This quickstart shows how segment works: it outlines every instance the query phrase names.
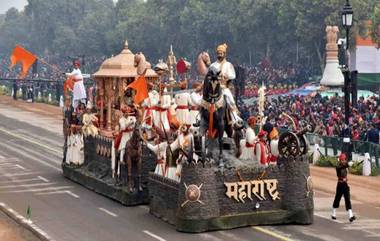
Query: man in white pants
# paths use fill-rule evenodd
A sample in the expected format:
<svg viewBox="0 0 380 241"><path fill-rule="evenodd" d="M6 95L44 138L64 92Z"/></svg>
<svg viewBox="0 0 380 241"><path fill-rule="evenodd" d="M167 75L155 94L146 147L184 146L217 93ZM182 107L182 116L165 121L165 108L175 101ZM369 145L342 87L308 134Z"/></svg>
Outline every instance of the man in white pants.
<svg viewBox="0 0 380 241"><path fill-rule="evenodd" d="M87 99L86 90L83 81L83 77L80 68L80 63L77 59L74 62L74 68L72 72L70 73L66 73L66 77L73 78L74 82L73 95L73 106L75 110L76 110L80 103L82 103L86 104L86 97Z"/></svg>

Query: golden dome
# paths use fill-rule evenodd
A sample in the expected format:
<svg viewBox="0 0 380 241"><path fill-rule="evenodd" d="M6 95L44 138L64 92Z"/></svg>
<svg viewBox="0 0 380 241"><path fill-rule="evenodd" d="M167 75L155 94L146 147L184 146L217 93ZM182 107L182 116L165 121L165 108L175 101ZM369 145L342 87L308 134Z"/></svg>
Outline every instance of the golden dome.
<svg viewBox="0 0 380 241"><path fill-rule="evenodd" d="M124 78L133 77L137 77L137 69L134 65L134 54L130 50L128 46L128 42L126 39L124 46L124 48L121 53L113 57L106 59L102 64L97 72L92 75L96 78L103 77L126 77ZM152 69L148 69L145 75L147 77L157 77L157 75Z"/></svg>

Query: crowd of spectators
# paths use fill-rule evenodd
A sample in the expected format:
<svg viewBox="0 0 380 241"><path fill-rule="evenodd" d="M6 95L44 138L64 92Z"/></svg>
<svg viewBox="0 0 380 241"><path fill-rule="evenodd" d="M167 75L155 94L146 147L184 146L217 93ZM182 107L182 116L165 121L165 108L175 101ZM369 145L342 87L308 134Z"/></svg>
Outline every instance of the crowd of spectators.
<svg viewBox="0 0 380 241"><path fill-rule="evenodd" d="M337 96L329 98L327 97L321 97L318 93L314 96L292 96L280 95L297 88L309 80L312 73L296 66L290 64L285 67L273 67L269 60L264 60L256 66L252 67L244 66L246 73L244 92L244 98L257 97L258 88L264 83L266 87L266 95L277 95L266 102L264 114L268 117L268 121L280 128L284 127L286 128L290 127L290 121L280 113L285 113L291 116L295 120L296 128L300 128L300 122L312 124L315 133L324 136L341 136L344 125L344 121L343 98ZM353 140L365 140L379 143L378 135L380 126L380 98L373 96L366 99L362 97L358 100L357 108L353 108L352 115L350 119L350 123L352 127L352 136ZM38 76L33 76L41 79L58 80L64 77L63 73L72 71L72 61L79 58L75 57L58 58L53 56L47 56L42 59L50 65L45 64L40 61L38 65ZM105 57L86 57L79 57L82 63L82 73L94 73L105 59ZM9 70L9 56L0 56L1 65L0 74L0 78L16 78L20 69ZM250 115L258 116L258 105L249 106L244 105L240 107L244 119L248 119ZM377 132L377 138L367 134L371 130L375 130L373 133ZM30 72L28 77L32 77Z"/></svg>
<svg viewBox="0 0 380 241"><path fill-rule="evenodd" d="M258 90L263 83L267 89L266 91L267 95L283 94L295 89L304 84L310 81L310 79L313 74L311 70L309 70L303 66L291 64L288 64L284 66L273 66L269 60L265 59L256 65L257 66L249 67L245 66L246 72L246 76L244 90L244 98L258 97Z"/></svg>
<svg viewBox="0 0 380 241"><path fill-rule="evenodd" d="M305 123L313 125L314 133L323 136L342 136L344 125L344 99L338 96L330 97L322 97L319 93L314 96L278 96L278 98L272 98L265 103L264 114L273 125L279 128L294 128L292 122L282 113L286 113L293 118L297 129ZM352 108L352 115L349 120L352 131L352 139L379 143L380 119L380 98L376 96L372 96L366 99L359 97L357 108ZM245 105L241 109L242 114L244 119L248 119L250 115L258 116L258 105L249 106Z"/></svg>

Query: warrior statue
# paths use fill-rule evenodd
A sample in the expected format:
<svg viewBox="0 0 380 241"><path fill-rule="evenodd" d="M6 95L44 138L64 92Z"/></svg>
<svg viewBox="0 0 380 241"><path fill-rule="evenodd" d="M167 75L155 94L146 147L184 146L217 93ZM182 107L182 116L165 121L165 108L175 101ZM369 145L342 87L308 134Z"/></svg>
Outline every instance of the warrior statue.
<svg viewBox="0 0 380 241"><path fill-rule="evenodd" d="M217 57L217 61L211 64L210 69L214 69L220 73L219 76L221 83L222 92L225 99L227 105L226 116L226 132L228 137L232 137L233 125L241 119L238 115L238 110L234 99L230 89L228 88L228 84L236 78L236 74L233 65L227 61L226 57L227 53L227 46L225 43L218 46L216 50Z"/></svg>

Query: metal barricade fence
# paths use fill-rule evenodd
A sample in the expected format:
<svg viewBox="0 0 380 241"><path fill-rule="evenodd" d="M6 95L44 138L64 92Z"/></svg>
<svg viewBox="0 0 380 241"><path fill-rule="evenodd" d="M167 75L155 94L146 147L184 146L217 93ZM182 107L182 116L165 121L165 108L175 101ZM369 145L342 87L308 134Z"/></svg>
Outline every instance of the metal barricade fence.
<svg viewBox="0 0 380 241"><path fill-rule="evenodd" d="M306 136L308 140L311 145L317 144L324 149L324 155L329 155L328 150L331 149L334 156L338 155L338 152L342 150L343 142L343 138L338 137L334 137L322 136L315 134L311 133L307 133ZM352 143L352 152L359 155L363 155L368 152L370 156L376 160L376 164L379 168L380 164L380 145L374 143L363 141L358 141L354 140Z"/></svg>

